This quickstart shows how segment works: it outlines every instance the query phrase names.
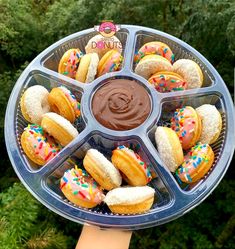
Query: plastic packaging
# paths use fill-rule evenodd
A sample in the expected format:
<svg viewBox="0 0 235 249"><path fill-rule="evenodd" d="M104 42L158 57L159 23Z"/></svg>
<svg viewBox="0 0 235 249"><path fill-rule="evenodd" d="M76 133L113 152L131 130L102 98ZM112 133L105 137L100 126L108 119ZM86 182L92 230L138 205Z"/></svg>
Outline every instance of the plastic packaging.
<svg viewBox="0 0 235 249"><path fill-rule="evenodd" d="M9 100L5 120L5 139L8 152L11 162L19 178L30 192L41 202L50 209L64 217L79 223L87 223L104 227L109 227L121 229L140 229L158 225L168 222L181 216L199 204L209 195L222 179L231 161L234 149L234 139L230 139L235 135L233 105L231 97L225 84L215 69L201 54L184 42L168 34L148 28L138 26L122 25L120 31L115 35L122 41L124 61L121 71L103 75L90 84L82 84L77 81L57 73L57 69L59 61L64 52L70 48L80 48L83 52L88 40L96 34L92 28L68 36L52 45L35 58L24 71L16 83ZM69 167L69 158L75 158L78 162L82 160L87 150L92 147L98 149L110 158L111 152L116 146L123 144L127 145L135 149L151 166L151 170L158 176L152 180L150 184L157 191L153 207L147 213L135 215L113 215L104 204L92 209L79 208L66 200L59 188L59 180L64 171ZM154 133L157 125L168 125L171 114L175 109L185 105L189 105L195 108L203 104L212 104L216 106L223 118L223 127L219 138L212 146L215 156L214 165L208 174L199 182L193 185L184 186L178 183L176 178L164 165L159 157L154 140ZM37 84L42 85L49 90L57 86L64 85L70 89L81 102L82 117L76 123L80 135L68 145L54 158L41 168L37 168L23 153L20 143L20 137L27 123L22 116L19 104L20 98L26 88ZM97 122L91 111L91 100L93 94L99 86L109 79L117 79L119 78L134 79L145 87L150 96L152 107L151 113L145 122L137 128L126 131L115 131L107 129ZM204 72L204 83L202 88L168 93L157 92L145 79L135 74L133 60L135 53L144 43L156 40L166 42L175 54L175 60L182 58L192 59L198 63Z"/></svg>

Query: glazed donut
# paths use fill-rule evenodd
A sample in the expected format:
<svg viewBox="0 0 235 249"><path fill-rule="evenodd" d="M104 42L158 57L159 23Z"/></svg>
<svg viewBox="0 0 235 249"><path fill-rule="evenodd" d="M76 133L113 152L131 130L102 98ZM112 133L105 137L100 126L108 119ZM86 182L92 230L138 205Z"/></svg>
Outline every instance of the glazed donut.
<svg viewBox="0 0 235 249"><path fill-rule="evenodd" d="M43 165L45 164L55 156L60 151L61 147L57 145L53 138L48 136L43 130L41 126L36 125L32 124L34 125L28 125L24 130L24 131L21 136L21 142L22 148L25 153L29 158L33 162L38 165Z"/></svg>
<svg viewBox="0 0 235 249"><path fill-rule="evenodd" d="M139 155L132 150L128 148L123 145L120 145L122 146L118 146L115 150L113 150L111 159L114 166L118 168L124 175L125 180L127 181L129 185L134 186L143 186L145 185L152 179L149 166L148 167L144 161L143 161Z"/></svg>
<svg viewBox="0 0 235 249"><path fill-rule="evenodd" d="M77 168L73 168L66 171L60 181L60 188L63 193L68 200L77 205L83 207L87 208L91 208L94 207L100 203L101 203L104 198L103 192L102 192L101 188L97 184L92 177L91 177L83 170L79 169L76 167Z"/></svg>
<svg viewBox="0 0 235 249"><path fill-rule="evenodd" d="M97 77L98 77L106 73L117 71L119 71L121 68L122 63L123 59L122 55L117 51L115 50L110 50L103 56L99 62L98 67Z"/></svg>
<svg viewBox="0 0 235 249"><path fill-rule="evenodd" d="M38 124L40 125L43 114L44 114L50 111L50 108L48 100L48 96L49 94L48 90L44 87L40 85L35 85L30 87L26 90L21 98L20 104L21 108L21 111L23 116L28 122Z"/></svg>
<svg viewBox="0 0 235 249"><path fill-rule="evenodd" d="M111 162L101 153L98 150L94 149L89 149L87 152L83 162L84 167L91 176L99 183L101 187L107 190L111 190L112 189L120 186L122 181L121 176L119 172Z"/></svg>
<svg viewBox="0 0 235 249"><path fill-rule="evenodd" d="M97 71L98 64L99 62L99 58L97 53L87 53L89 54L85 54L81 59L76 75L76 80L77 80L84 83L88 83L92 82L95 78Z"/></svg>
<svg viewBox="0 0 235 249"><path fill-rule="evenodd" d="M69 143L76 137L78 136L78 132L68 120L59 115L55 113L50 112L43 115L43 118L41 124L42 128L57 140L62 146L66 146Z"/></svg>
<svg viewBox="0 0 235 249"><path fill-rule="evenodd" d="M158 151L163 162L168 168L171 172L175 172L176 169L183 163L184 157L182 147L179 139L175 131L174 132L171 128L158 126L156 130L155 135L155 139Z"/></svg>
<svg viewBox="0 0 235 249"><path fill-rule="evenodd" d="M108 192L104 199L104 201L108 206L110 210L114 213L121 214L132 214L143 213L149 210L153 204L155 191L154 189L148 186L142 186L140 187L122 187L114 189Z"/></svg>
<svg viewBox="0 0 235 249"><path fill-rule="evenodd" d="M78 49L73 48L75 49L70 49L64 53L64 54L60 60L58 68L58 71L59 73L71 78L75 79L76 74L77 70L80 60L83 55L83 53L77 48Z"/></svg>
<svg viewBox="0 0 235 249"><path fill-rule="evenodd" d="M137 53L134 58L134 63L138 63L145 55L154 54L162 56L168 60L169 62L173 64L174 60L174 55L169 46L164 43L157 41L152 41L154 42L149 42L145 44L141 47Z"/></svg>
<svg viewBox="0 0 235 249"><path fill-rule="evenodd" d="M103 37L102 35L98 34L90 39L87 44L85 48L86 53L97 53L100 60L104 55L104 54L113 49L117 51L121 54L122 52L122 45L120 41L116 36L112 36L111 38L107 37Z"/></svg>
<svg viewBox="0 0 235 249"><path fill-rule="evenodd" d="M188 89L200 88L202 86L203 82L203 74L201 69L197 63L189 59L179 59L173 64L174 72L175 72L183 77L183 78L188 84Z"/></svg>
<svg viewBox="0 0 235 249"><path fill-rule="evenodd" d="M182 181L186 183L190 183L195 182L199 180L203 177L204 177L211 167L214 161L214 153L211 147L207 144L199 144L193 147L192 147L190 151L188 152L184 158L184 162L183 163L176 171L176 176Z"/></svg>
<svg viewBox="0 0 235 249"><path fill-rule="evenodd" d="M163 71L162 72L158 72L154 74L148 79L149 83L153 85L157 91L162 92L160 93L167 92L178 91L187 89L187 84L181 76L173 72L169 72Z"/></svg>
<svg viewBox="0 0 235 249"><path fill-rule="evenodd" d="M135 69L135 73L145 78L146 79L148 79L154 74L161 71L173 71L173 67L169 61L165 58L159 55L146 55L140 60Z"/></svg>
<svg viewBox="0 0 235 249"><path fill-rule="evenodd" d="M50 106L52 111L62 116L68 120L72 123L74 122L76 118L80 116L80 104L70 90L63 86L59 86L61 87L53 88L49 94L48 99Z"/></svg>
<svg viewBox="0 0 235 249"><path fill-rule="evenodd" d="M201 135L201 120L195 109L189 106L188 106L177 109L174 113L171 119L171 127L177 134L180 140L183 149L188 149L195 145L198 141Z"/></svg>
<svg viewBox="0 0 235 249"><path fill-rule="evenodd" d="M218 111L214 105L206 104L205 104L197 108L196 109L196 110L200 117L202 121L202 129L201 136L198 140L202 143L206 143L211 144L215 142L218 138L221 132L222 126L222 120L220 112Z"/></svg>

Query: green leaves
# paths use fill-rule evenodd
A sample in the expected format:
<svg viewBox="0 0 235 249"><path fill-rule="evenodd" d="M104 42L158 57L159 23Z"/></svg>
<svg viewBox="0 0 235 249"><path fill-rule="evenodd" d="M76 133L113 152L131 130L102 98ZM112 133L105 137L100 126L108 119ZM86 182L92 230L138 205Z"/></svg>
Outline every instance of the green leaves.
<svg viewBox="0 0 235 249"><path fill-rule="evenodd" d="M40 212L44 209L32 195L19 183L15 183L12 188L11 186L7 191L0 194L0 248L13 249L23 249L21 248L30 249L56 249L67 248L68 238L61 233L63 232L58 232L56 228L45 219L38 220Z"/></svg>

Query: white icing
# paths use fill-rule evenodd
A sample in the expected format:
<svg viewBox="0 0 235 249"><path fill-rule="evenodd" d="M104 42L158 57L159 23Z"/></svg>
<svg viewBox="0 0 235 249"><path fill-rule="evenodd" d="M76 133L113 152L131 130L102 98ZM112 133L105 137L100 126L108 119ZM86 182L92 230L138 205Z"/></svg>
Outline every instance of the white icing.
<svg viewBox="0 0 235 249"><path fill-rule="evenodd" d="M164 127L157 127L155 134L155 139L157 146L158 151L163 162L169 169L171 172L175 172L176 168L178 167L177 164L177 163L173 155L173 149L170 141L166 133L165 132Z"/></svg>
<svg viewBox="0 0 235 249"><path fill-rule="evenodd" d="M97 71L97 69L99 61L99 57L97 53L91 53L91 60L89 65L87 74L85 82L87 83L91 83L95 78Z"/></svg>
<svg viewBox="0 0 235 249"><path fill-rule="evenodd" d="M196 109L196 110L200 117L202 121L202 132L199 141L204 144L210 144L214 137L220 133L222 118L221 120L221 116L219 112L214 105L206 104L205 104L197 108Z"/></svg>
<svg viewBox="0 0 235 249"><path fill-rule="evenodd" d="M62 127L63 128L74 138L79 134L78 132L68 120L61 116L55 113L51 112L49 113L47 113L43 115L52 120Z"/></svg>
<svg viewBox="0 0 235 249"><path fill-rule="evenodd" d="M108 192L104 199L104 201L107 205L126 204L137 204L143 202L148 199L154 196L155 190L152 188L148 186L143 186L141 187L122 187L114 189Z"/></svg>
<svg viewBox="0 0 235 249"><path fill-rule="evenodd" d="M98 150L94 149L89 149L87 152L87 156L91 157L97 164L100 169L100 170L104 171L107 176L113 181L115 185L120 186L122 181L121 175L120 174L117 168L101 153Z"/></svg>
<svg viewBox="0 0 235 249"><path fill-rule="evenodd" d="M42 115L50 111L50 105L49 107L48 97L49 93L47 89L45 87L38 85L34 85L36 86L32 86L27 89L24 96L24 105L26 112L30 118L32 123L39 124L41 123Z"/></svg>
<svg viewBox="0 0 235 249"><path fill-rule="evenodd" d="M173 65L174 71L175 72L181 75L188 84L188 89L192 89L201 87L202 83L201 75L199 70L200 70L199 66L193 61L188 59L179 59L181 60L177 60Z"/></svg>

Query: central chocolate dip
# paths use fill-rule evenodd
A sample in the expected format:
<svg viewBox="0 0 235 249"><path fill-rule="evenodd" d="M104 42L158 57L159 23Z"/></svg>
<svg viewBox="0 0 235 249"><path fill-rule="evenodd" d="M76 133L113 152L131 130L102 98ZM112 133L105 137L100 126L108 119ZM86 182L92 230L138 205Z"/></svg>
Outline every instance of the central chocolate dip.
<svg viewBox="0 0 235 249"><path fill-rule="evenodd" d="M151 104L149 96L145 88L134 80L118 79L110 80L98 89L95 93L92 100L92 111L95 117L99 123L108 128L114 130L129 130L134 128L138 126L144 122L148 116L150 112L151 108Z"/></svg>

